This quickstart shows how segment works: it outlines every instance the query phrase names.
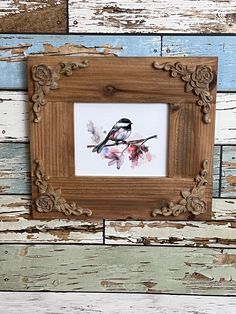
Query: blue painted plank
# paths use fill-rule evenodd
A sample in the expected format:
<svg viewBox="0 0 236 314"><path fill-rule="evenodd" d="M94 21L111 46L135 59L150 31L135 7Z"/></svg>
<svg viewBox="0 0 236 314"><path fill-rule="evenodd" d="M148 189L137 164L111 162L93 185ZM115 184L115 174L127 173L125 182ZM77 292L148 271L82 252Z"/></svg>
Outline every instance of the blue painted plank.
<svg viewBox="0 0 236 314"><path fill-rule="evenodd" d="M87 54L92 55L107 55L130 56L160 56L161 52L161 36L113 36L109 35L103 36L59 35L0 35L0 70L1 74L0 79L0 89L27 89L27 65L26 61L28 55L33 55L37 54L44 55L83 55Z"/></svg>
<svg viewBox="0 0 236 314"><path fill-rule="evenodd" d="M213 168L213 197L218 197L219 195L219 188L220 170L220 146L214 146L214 151Z"/></svg>
<svg viewBox="0 0 236 314"><path fill-rule="evenodd" d="M223 91L236 91L236 57L235 59L236 51L236 36L163 36L162 56L218 56L219 60L218 90Z"/></svg>
<svg viewBox="0 0 236 314"><path fill-rule="evenodd" d="M24 143L0 143L0 194L31 194L30 165L29 145Z"/></svg>

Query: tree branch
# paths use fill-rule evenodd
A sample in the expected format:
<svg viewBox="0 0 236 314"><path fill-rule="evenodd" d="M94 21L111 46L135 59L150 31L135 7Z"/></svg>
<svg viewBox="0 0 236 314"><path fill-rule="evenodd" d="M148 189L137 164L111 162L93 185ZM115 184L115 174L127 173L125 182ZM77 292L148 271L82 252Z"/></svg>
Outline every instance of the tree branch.
<svg viewBox="0 0 236 314"><path fill-rule="evenodd" d="M158 135L155 135L151 136L147 138L137 139L138 140L124 141L116 142L111 144L107 144L103 146L106 147L122 145L127 144L125 145L139 144L139 143L143 144L147 141L151 139L158 138ZM96 145L87 145L87 148L93 148L97 146L98 144Z"/></svg>

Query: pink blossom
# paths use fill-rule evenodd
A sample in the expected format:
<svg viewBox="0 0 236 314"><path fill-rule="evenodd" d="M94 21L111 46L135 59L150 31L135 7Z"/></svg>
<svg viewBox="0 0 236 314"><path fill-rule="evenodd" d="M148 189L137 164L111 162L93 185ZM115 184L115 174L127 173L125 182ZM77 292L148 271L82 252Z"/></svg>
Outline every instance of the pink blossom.
<svg viewBox="0 0 236 314"><path fill-rule="evenodd" d="M133 168L137 166L138 166L139 162L139 158L145 159L145 158L149 161L153 160L152 159L152 155L149 153L148 148L147 146L143 145L137 145L133 144L128 146L128 151L130 154L129 159L130 159L132 163L131 167Z"/></svg>
<svg viewBox="0 0 236 314"><path fill-rule="evenodd" d="M117 169L119 170L121 166L124 162L124 153L119 151L119 150L115 148L111 148L106 150L106 155L104 157L111 160L108 162L108 166L110 166L116 164Z"/></svg>

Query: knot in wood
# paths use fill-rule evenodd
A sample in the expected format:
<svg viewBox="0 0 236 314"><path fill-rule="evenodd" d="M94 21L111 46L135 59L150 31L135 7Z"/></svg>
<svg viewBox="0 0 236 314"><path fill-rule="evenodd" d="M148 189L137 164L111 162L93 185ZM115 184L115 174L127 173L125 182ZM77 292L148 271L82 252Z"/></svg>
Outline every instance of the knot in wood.
<svg viewBox="0 0 236 314"><path fill-rule="evenodd" d="M105 95L108 96L113 96L117 90L116 89L116 88L110 85L106 85L108 86L105 86L103 90Z"/></svg>

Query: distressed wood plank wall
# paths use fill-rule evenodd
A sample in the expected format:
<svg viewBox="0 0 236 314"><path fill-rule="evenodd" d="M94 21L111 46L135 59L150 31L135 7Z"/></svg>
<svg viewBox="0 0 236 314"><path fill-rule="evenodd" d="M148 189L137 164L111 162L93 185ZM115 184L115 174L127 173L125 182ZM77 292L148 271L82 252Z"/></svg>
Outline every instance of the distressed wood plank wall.
<svg viewBox="0 0 236 314"><path fill-rule="evenodd" d="M64 313L64 303L73 314L79 309L89 313L129 313L132 308L132 313L181 313L195 312L212 313L222 313L222 305L227 313L235 312L235 299L230 298L147 295L156 294L236 295L236 112L236 1L206 0L186 0L177 5L172 1L138 0L108 2L101 0L70 1L60 0L0 0L0 132L0 290L9 292L1 292L0 313L32 313L32 307L50 309L51 312ZM46 55L153 56L190 56L217 55L219 59L219 70L215 137L213 217L209 222L182 222L103 221L91 222L69 221L65 219L49 221L31 220L31 213L27 88L26 64L28 55ZM16 291L27 291L102 292L105 294L90 294L16 293ZM139 295L119 294L109 295L104 292L146 293ZM114 306L118 299L119 305L118 312ZM87 301L77 305L79 298Z"/></svg>

